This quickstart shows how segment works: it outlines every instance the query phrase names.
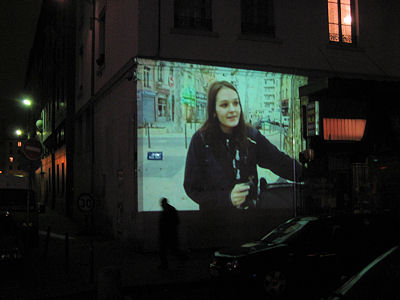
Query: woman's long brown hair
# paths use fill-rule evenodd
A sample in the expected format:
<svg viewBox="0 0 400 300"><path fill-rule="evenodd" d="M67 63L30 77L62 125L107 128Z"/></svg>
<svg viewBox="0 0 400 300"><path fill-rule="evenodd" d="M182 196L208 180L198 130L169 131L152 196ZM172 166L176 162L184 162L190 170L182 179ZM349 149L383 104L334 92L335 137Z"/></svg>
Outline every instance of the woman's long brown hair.
<svg viewBox="0 0 400 300"><path fill-rule="evenodd" d="M241 103L239 94L237 90L230 82L226 81L216 81L211 84L208 92L207 113L207 119L203 125L200 129L201 131L205 132L206 136L211 139L211 142L217 142L218 138L218 134L217 133L221 131L220 127L220 123L217 117L216 112L216 97L219 91L223 88L228 88L234 90L238 95L241 111L238 125L233 128L232 134L232 138L239 144L240 148L245 149L247 146L247 127L243 115L243 111Z"/></svg>

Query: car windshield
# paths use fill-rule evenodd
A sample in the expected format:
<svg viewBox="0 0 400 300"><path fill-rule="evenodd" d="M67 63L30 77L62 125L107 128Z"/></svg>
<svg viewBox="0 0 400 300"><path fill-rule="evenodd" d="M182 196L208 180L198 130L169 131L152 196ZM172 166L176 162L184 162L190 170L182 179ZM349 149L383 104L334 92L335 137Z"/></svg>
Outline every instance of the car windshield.
<svg viewBox="0 0 400 300"><path fill-rule="evenodd" d="M283 243L286 242L298 232L307 224L311 221L313 220L310 219L292 219L286 222L287 223L282 224L270 232L261 239L263 242L275 244L279 243Z"/></svg>

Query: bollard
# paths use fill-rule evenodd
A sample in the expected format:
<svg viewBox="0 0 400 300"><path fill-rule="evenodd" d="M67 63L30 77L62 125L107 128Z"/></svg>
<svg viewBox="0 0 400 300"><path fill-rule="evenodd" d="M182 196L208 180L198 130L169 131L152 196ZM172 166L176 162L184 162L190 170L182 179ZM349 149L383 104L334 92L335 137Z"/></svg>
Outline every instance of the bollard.
<svg viewBox="0 0 400 300"><path fill-rule="evenodd" d="M97 279L97 300L123 300L122 287L121 270L117 267L106 267L99 272Z"/></svg>
<svg viewBox="0 0 400 300"><path fill-rule="evenodd" d="M147 124L147 128L148 142L148 147L150 150L151 146L150 131L150 127L149 124Z"/></svg>

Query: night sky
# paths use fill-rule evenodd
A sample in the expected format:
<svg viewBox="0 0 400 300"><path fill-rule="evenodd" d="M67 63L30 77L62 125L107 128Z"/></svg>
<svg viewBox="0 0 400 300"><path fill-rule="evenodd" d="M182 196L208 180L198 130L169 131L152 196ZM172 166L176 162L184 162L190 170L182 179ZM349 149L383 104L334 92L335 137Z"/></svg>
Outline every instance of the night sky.
<svg viewBox="0 0 400 300"><path fill-rule="evenodd" d="M35 33L42 0L0 0L0 66L0 138L12 136L14 128L24 126L24 112L18 101L22 98L26 71L29 55Z"/></svg>

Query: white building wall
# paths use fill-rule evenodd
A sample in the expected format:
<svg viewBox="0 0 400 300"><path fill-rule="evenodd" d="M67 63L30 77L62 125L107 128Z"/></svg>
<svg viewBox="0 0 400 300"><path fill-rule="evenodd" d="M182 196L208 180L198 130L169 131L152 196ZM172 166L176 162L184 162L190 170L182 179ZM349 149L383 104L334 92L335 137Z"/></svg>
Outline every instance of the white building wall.
<svg viewBox="0 0 400 300"><path fill-rule="evenodd" d="M98 212L100 217L99 221L109 220L107 225L111 225L112 231L115 237L119 238L126 238L132 216L136 206L135 200L136 186L134 179L134 159L135 153L134 132L135 130L133 114L134 97L136 89L132 81L124 80L108 94L103 97L95 106L95 157L94 180L95 184L93 193L98 202Z"/></svg>
<svg viewBox="0 0 400 300"><path fill-rule="evenodd" d="M96 207L93 214L93 223L96 229L108 232L119 238L125 238L126 233L124 229L130 227L126 223L127 216L131 216L135 206L134 197L136 186L133 177L134 155L134 131L136 86L129 68L133 66L133 59L137 54L137 42L136 38L138 23L138 1L96 1L95 23L95 61L99 56L99 16L104 10L105 14L105 59L103 67L94 62L94 78L91 77L92 65L92 32L90 22L92 15L92 6L84 0L78 7L78 21L82 25L78 26L77 49L77 84L75 136L76 143L75 150L75 172L74 181L75 195L86 192L91 193L96 201ZM75 208L77 219L84 220L84 216ZM90 87L94 79L93 95Z"/></svg>

